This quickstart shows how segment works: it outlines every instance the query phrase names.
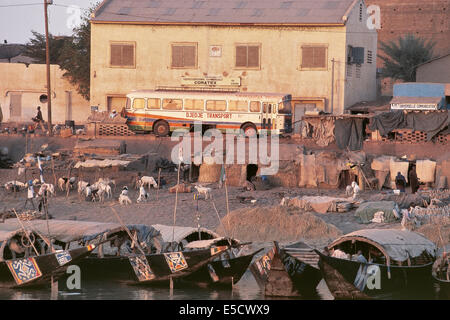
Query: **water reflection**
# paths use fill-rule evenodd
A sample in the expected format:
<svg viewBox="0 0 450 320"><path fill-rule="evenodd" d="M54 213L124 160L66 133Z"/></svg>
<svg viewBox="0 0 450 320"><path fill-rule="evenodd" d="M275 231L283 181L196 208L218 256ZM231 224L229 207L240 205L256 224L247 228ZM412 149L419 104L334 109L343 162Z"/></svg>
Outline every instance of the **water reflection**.
<svg viewBox="0 0 450 320"><path fill-rule="evenodd" d="M68 290L63 281L59 281L59 288L57 296L57 300L173 300L255 300L274 299L276 298L264 297L262 290L259 288L251 273L247 271L238 283L232 290L220 289L174 288L172 294L169 287L150 287L132 286L125 284L110 282L83 281L81 290ZM50 288L32 289L0 289L0 300L50 300L52 296L51 292ZM317 287L318 296L314 297L308 297L308 299L332 300L333 298L323 279ZM409 297L397 297L400 299L406 299ZM433 300L436 297L428 297ZM293 299L291 298L282 298L285 299Z"/></svg>

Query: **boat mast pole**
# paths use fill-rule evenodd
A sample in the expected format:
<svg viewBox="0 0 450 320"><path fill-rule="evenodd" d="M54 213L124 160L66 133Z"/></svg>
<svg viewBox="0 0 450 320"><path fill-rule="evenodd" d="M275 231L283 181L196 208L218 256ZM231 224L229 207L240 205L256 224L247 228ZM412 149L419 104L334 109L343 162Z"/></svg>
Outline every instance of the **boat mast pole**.
<svg viewBox="0 0 450 320"><path fill-rule="evenodd" d="M21 221L15 209L13 207L13 212L14 212L20 225L21 225L22 229L29 241L35 252L38 257L39 255L39 254L37 250L33 244L29 235L27 231Z"/></svg>

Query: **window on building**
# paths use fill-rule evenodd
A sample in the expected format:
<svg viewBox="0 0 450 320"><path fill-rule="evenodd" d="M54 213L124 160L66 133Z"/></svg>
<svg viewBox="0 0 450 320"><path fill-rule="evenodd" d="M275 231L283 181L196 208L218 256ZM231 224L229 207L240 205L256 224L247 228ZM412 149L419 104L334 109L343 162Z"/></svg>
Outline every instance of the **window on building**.
<svg viewBox="0 0 450 320"><path fill-rule="evenodd" d="M261 105L259 101L251 101L250 104L250 112L260 112L261 110Z"/></svg>
<svg viewBox="0 0 450 320"><path fill-rule="evenodd" d="M163 99L163 109L168 110L182 110L183 102L181 99Z"/></svg>
<svg viewBox="0 0 450 320"><path fill-rule="evenodd" d="M135 98L133 101L133 109L144 109L145 107L145 99L141 98Z"/></svg>
<svg viewBox="0 0 450 320"><path fill-rule="evenodd" d="M363 5L364 4L360 3L359 8L359 21L362 22L363 18Z"/></svg>
<svg viewBox="0 0 450 320"><path fill-rule="evenodd" d="M156 110L161 108L161 103L160 99L154 98L149 98L147 101L147 108L150 109Z"/></svg>
<svg viewBox="0 0 450 320"><path fill-rule="evenodd" d="M238 68L260 68L260 45L236 45L236 57L235 66Z"/></svg>
<svg viewBox="0 0 450 320"><path fill-rule="evenodd" d="M132 43L128 44L120 43L114 43L110 45L110 66L117 67L135 67L135 45Z"/></svg>
<svg viewBox="0 0 450 320"><path fill-rule="evenodd" d="M228 105L228 109L229 111L248 112L248 102L246 101L235 101L231 100L233 101L229 101Z"/></svg>
<svg viewBox="0 0 450 320"><path fill-rule="evenodd" d="M126 96L108 96L107 99L107 111L110 112L115 109L118 113L119 112L127 105L127 100Z"/></svg>
<svg viewBox="0 0 450 320"><path fill-rule="evenodd" d="M226 111L226 107L227 105L226 101L222 100L208 100L206 103L206 110L211 111Z"/></svg>
<svg viewBox="0 0 450 320"><path fill-rule="evenodd" d="M171 64L172 68L197 68L197 46L196 42L191 44L172 44L172 59Z"/></svg>
<svg viewBox="0 0 450 320"><path fill-rule="evenodd" d="M187 110L192 110L203 111L204 109L204 100L196 99L185 99L184 102L184 109Z"/></svg>
<svg viewBox="0 0 450 320"><path fill-rule="evenodd" d="M373 59L373 55L371 50L368 50L367 53L367 62L368 64L372 64Z"/></svg>
<svg viewBox="0 0 450 320"><path fill-rule="evenodd" d="M355 71L356 69L355 73L355 77L359 79L360 77L361 79L361 64L356 64Z"/></svg>
<svg viewBox="0 0 450 320"><path fill-rule="evenodd" d="M327 47L323 46L302 46L302 55L301 68L327 68Z"/></svg>

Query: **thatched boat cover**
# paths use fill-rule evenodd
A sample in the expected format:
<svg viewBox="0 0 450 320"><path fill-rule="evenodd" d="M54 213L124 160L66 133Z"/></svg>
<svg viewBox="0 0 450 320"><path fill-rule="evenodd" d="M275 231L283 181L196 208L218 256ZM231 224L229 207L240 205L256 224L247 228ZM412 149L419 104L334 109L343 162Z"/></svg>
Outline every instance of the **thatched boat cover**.
<svg viewBox="0 0 450 320"><path fill-rule="evenodd" d="M220 241L225 240L227 240L227 238L223 237L218 237L220 238L216 238L207 240L201 240L193 241L189 243L184 247L187 249L202 249L209 248L214 245ZM237 240L233 240L233 242L238 242Z"/></svg>
<svg viewBox="0 0 450 320"><path fill-rule="evenodd" d="M74 167L75 168L83 167L84 168L104 168L108 167L117 166L127 167L130 163L131 161L118 160L114 160L108 159L103 160L87 159L89 160L77 162Z"/></svg>
<svg viewBox="0 0 450 320"><path fill-rule="evenodd" d="M22 232L23 231L19 228L20 229L12 230L8 231L8 230L3 231L2 229L0 232L0 246L4 240L5 241L6 241L10 239L16 235L17 234Z"/></svg>
<svg viewBox="0 0 450 320"><path fill-rule="evenodd" d="M122 228L120 224L114 223L107 223L69 220L52 220L48 220L48 228L47 226L47 220L34 220L26 222L22 222L25 228L37 232L45 237L48 236L48 229L50 230L50 238L66 243L79 240L87 236L113 230L119 230ZM21 226L17 219L9 219L0 225L0 233L10 232L17 230L21 230Z"/></svg>
<svg viewBox="0 0 450 320"><path fill-rule="evenodd" d="M152 226L161 233L164 242L169 242L167 243L174 242L179 243L184 240L191 235L195 233L198 233L199 229L191 227L186 227L174 226L176 227L165 225L157 224ZM208 229L204 228L200 228L200 233L205 233L209 235L213 238L217 238L221 236L220 235Z"/></svg>
<svg viewBox="0 0 450 320"><path fill-rule="evenodd" d="M424 251L428 253L432 256L436 256L436 245L422 235L408 230L390 229L366 229L364 230L359 230L345 235L332 242L329 246L329 249L343 242L352 240L361 241L367 240L367 242L375 243L383 248L390 258L401 262L406 261L408 257L413 258L420 256Z"/></svg>

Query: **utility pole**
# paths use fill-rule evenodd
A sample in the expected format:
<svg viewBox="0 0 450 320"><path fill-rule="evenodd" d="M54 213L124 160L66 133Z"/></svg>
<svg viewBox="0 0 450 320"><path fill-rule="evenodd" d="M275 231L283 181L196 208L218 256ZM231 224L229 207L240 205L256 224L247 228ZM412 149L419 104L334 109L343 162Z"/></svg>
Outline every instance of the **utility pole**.
<svg viewBox="0 0 450 320"><path fill-rule="evenodd" d="M48 20L48 4L52 4L54 0L44 0L45 21L45 25L46 47L46 57L47 79L47 90L48 112L48 132L49 136L53 136L52 127L52 123L51 100L51 93L50 70L50 60L49 43Z"/></svg>
<svg viewBox="0 0 450 320"><path fill-rule="evenodd" d="M331 112L333 115L334 107L334 72L335 60L334 58L330 61L332 61L332 72L331 89Z"/></svg>

